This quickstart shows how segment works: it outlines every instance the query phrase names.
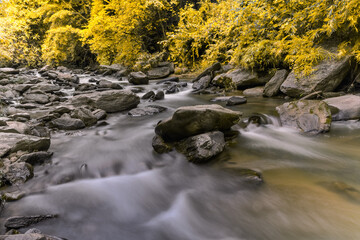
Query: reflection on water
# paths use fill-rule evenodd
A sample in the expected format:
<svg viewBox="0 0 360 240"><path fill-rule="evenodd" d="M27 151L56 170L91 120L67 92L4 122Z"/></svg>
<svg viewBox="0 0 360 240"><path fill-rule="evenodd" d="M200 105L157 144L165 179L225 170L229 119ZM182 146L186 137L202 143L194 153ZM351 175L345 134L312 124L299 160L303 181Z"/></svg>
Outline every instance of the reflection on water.
<svg viewBox="0 0 360 240"><path fill-rule="evenodd" d="M331 133L313 137L304 136L290 129L280 127L276 120L274 109L283 100L271 99L249 99L248 104L232 107L248 116L255 112L267 114L272 119L273 125L256 126L252 124L241 130L236 142L232 142L218 159L209 164L200 166L187 163L183 156L174 152L162 155L155 154L152 150L151 143L156 122L169 116L179 106L209 103L210 96L192 96L189 89L174 95L167 95L165 100L158 103L169 108L166 112L151 117L133 118L124 114L111 115L107 126L91 129L72 135L60 133L53 137L51 150L55 152L52 166L45 166L36 170L36 177L25 185L29 192L36 192L15 203L8 204L2 220L7 216L42 214L59 214L58 218L40 223L35 226L46 233L72 239L95 239L158 240L162 239L207 240L277 239L282 240L296 239L303 240L360 239L360 200L356 191L360 188L359 171L359 137L360 126L357 122L334 124ZM265 181L262 185L247 183L237 172L245 167L261 172Z"/></svg>

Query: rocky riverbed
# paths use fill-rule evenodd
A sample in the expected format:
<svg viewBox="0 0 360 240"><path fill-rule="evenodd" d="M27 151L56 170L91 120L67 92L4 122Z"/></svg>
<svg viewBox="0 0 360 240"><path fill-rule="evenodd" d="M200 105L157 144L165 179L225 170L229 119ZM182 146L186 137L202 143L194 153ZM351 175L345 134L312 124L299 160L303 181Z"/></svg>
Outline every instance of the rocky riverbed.
<svg viewBox="0 0 360 240"><path fill-rule="evenodd" d="M131 72L117 65L100 67L92 71L59 67L55 69L48 67L36 70L4 68L0 70L0 102L1 106L0 129L0 187L2 187L2 199L1 212L12 201L18 200L47 188L47 184L34 188L29 186L37 178L46 179L49 174L55 180L49 184L56 185L94 177L94 173L88 172L89 162L77 163L76 171L64 173L60 176L48 169L55 168L53 154L54 142L61 145L57 136L81 138L83 133L88 131L100 134L111 130L112 123L119 115L131 118L133 122L160 118L159 123L151 125L152 137L146 144L154 149L154 159L161 159L168 156L180 154L193 163L204 164L221 159L234 144L239 144L239 132L252 126L266 126L277 121L263 114L251 114L258 109L250 104L252 100L267 97L275 97L277 104L271 107L271 113L277 111L280 125L291 128L308 138L328 132L337 121L356 120L360 118L359 97L356 92L358 76L352 72L349 59L337 62L320 64L319 69L307 78L306 86L298 83L293 74L283 69L271 75L215 64L193 79L182 81L180 76L169 76L175 71L172 63L164 63L146 72ZM51 222L63 216L57 212L51 213L6 217L4 224L9 234L0 239L59 239L43 234L39 230L23 231L42 222ZM250 186L253 190L264 183L263 175L258 171L247 169L245 165L236 175L238 184ZM357 189L347 185L337 184L337 191L356 195ZM182 103L183 93L202 98L201 101ZM143 169L153 169L152 164L146 163ZM112 170L111 175L121 175L119 170ZM243 115L242 106L250 105ZM119 169L123 167L115 164L111 168ZM335 185L327 184L328 188L333 189ZM110 126L110 130L102 131L106 126ZM273 101L264 99L263 104ZM92 151L82 147L82 151ZM133 151L141 146L134 146ZM19 230L22 234L14 235ZM157 168L162 169L161 164ZM123 129L125 135L127 130Z"/></svg>

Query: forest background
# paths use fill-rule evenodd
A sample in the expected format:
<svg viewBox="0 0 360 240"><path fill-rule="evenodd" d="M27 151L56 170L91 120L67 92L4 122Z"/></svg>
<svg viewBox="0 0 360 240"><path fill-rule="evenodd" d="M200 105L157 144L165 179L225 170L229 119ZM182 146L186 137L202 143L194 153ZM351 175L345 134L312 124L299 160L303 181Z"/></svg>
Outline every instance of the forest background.
<svg viewBox="0 0 360 240"><path fill-rule="evenodd" d="M0 66L19 66L38 67L45 64L83 67L95 64L111 64L118 63L135 69L148 67L141 63L160 55L167 57L179 66L191 69L203 68L215 62L229 63L249 69L268 70L279 68L294 69L305 74L310 73L316 63L328 58L340 58L346 55L352 55L360 63L360 40L359 35L360 1L355 0L199 0L35 0L2 0L0 4Z"/></svg>

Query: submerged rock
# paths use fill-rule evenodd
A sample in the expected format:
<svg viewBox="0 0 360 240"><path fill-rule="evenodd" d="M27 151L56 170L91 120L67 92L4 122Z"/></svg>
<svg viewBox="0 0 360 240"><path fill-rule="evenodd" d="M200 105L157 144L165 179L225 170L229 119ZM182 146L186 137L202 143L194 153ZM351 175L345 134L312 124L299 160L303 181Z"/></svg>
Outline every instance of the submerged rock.
<svg viewBox="0 0 360 240"><path fill-rule="evenodd" d="M158 135L157 135L153 138L152 143L153 148L157 153L161 154L169 152L173 150L173 146L171 144L165 143L165 141Z"/></svg>
<svg viewBox="0 0 360 240"><path fill-rule="evenodd" d="M351 58L347 57L340 60L332 60L324 61L315 67L318 69L308 76L300 78L296 76L295 72L293 71L289 74L284 82L280 88L281 92L291 97L299 97L307 95L313 92L319 91L326 92L331 92L335 90L340 84L344 79L349 72L350 68L350 59Z"/></svg>
<svg viewBox="0 0 360 240"><path fill-rule="evenodd" d="M204 133L218 130L221 131L230 129L231 127L239 121L241 114L240 112L236 112L225 108L219 105L214 104L212 105L202 105L182 107L178 108L175 112L172 117L162 121L156 126L155 130L156 134L160 136L166 141L176 141L192 136Z"/></svg>
<svg viewBox="0 0 360 240"><path fill-rule="evenodd" d="M336 121L343 120L359 119L360 117L360 96L352 95L347 95L343 96L331 98L330 98L323 100L329 105L332 115L332 120Z"/></svg>
<svg viewBox="0 0 360 240"><path fill-rule="evenodd" d="M24 183L29 179L33 177L33 169L31 165L27 163L23 162L14 162L16 163L7 164L3 167L2 172L2 178L6 180L6 182L10 183L11 185L15 185Z"/></svg>
<svg viewBox="0 0 360 240"><path fill-rule="evenodd" d="M225 147L225 143L224 134L219 131L210 132L190 137L185 140L180 142L177 146L177 150L185 155L190 162L197 163L204 163L216 156L223 151Z"/></svg>
<svg viewBox="0 0 360 240"><path fill-rule="evenodd" d="M52 159L51 158L53 154L52 152L38 151L40 152L36 152L23 155L17 160L20 162L24 162L28 163L32 165L38 165L42 164L50 159Z"/></svg>
<svg viewBox="0 0 360 240"><path fill-rule="evenodd" d="M306 133L310 133L317 134L322 132L326 132L330 130L331 122L331 113L329 107L325 102L317 100L298 100L300 101L295 101L284 104L276 108L277 112L279 113L281 122L283 126L293 127L302 131Z"/></svg>
<svg viewBox="0 0 360 240"><path fill-rule="evenodd" d="M38 215L34 216L19 216L11 217L7 219L6 220L5 224L4 224L6 228L11 229L16 229L28 227L30 226L46 220L55 218L58 216L54 215Z"/></svg>

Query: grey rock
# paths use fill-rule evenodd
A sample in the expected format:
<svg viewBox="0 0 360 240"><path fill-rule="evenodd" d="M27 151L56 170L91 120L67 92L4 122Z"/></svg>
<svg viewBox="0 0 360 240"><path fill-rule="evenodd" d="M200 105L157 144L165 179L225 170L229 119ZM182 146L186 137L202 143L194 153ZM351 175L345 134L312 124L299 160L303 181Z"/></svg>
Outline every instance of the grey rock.
<svg viewBox="0 0 360 240"><path fill-rule="evenodd" d="M179 78L177 77L167 77L169 78L162 79L156 82L156 84L161 84L175 82L179 82Z"/></svg>
<svg viewBox="0 0 360 240"><path fill-rule="evenodd" d="M329 106L323 101L317 100L298 100L300 101L295 101L284 104L276 108L277 112L279 113L281 122L283 126L293 127L303 132L307 133L316 134L329 131L331 124L331 114Z"/></svg>
<svg viewBox="0 0 360 240"><path fill-rule="evenodd" d="M198 81L194 82L192 88L196 90L204 89L208 87L212 79L210 75L206 75L206 76L201 77Z"/></svg>
<svg viewBox="0 0 360 240"><path fill-rule="evenodd" d="M104 110L100 109L96 109L98 110L94 110L92 113L97 119L98 121L103 120L107 118L107 114Z"/></svg>
<svg viewBox="0 0 360 240"><path fill-rule="evenodd" d="M96 116L88 109L83 107L79 107L71 112L70 116L73 118L79 119L87 126L91 126L95 124L98 120Z"/></svg>
<svg viewBox="0 0 360 240"><path fill-rule="evenodd" d="M241 96L234 96L230 97L227 101L226 105L228 106L232 106L237 105L244 104L248 101L247 100L245 97Z"/></svg>
<svg viewBox="0 0 360 240"><path fill-rule="evenodd" d="M158 135L154 136L154 137L152 141L152 144L154 151L160 154L167 153L173 150L173 146L172 146L169 144L164 142L164 140Z"/></svg>
<svg viewBox="0 0 360 240"><path fill-rule="evenodd" d="M40 165L49 160L50 160L53 154L54 153L50 152L41 151L39 152L35 152L23 155L17 160L20 162L24 162L28 163L32 165Z"/></svg>
<svg viewBox="0 0 360 240"><path fill-rule="evenodd" d="M165 93L168 94L172 94L176 93L180 91L177 85L176 84L172 84L174 85L170 85L166 90Z"/></svg>
<svg viewBox="0 0 360 240"><path fill-rule="evenodd" d="M140 107L133 109L130 111L129 111L128 115L130 115L134 117L138 117L142 116L153 115L157 114L166 110L167 108L161 106L155 105L147 105L149 106Z"/></svg>
<svg viewBox="0 0 360 240"><path fill-rule="evenodd" d="M263 95L264 88L263 86L259 86L261 87L250 88L243 91L243 95L246 97L262 97Z"/></svg>
<svg viewBox="0 0 360 240"><path fill-rule="evenodd" d="M4 132L11 132L23 134L30 134L30 127L26 124L21 122L13 121L8 121L7 124L7 129L12 129L15 131L1 131Z"/></svg>
<svg viewBox="0 0 360 240"><path fill-rule="evenodd" d="M202 105L182 107L178 108L175 112L172 117L162 121L158 123L155 129L156 134L160 136L166 141L176 141L192 136L204 133L218 130L222 131L230 129L231 127L239 121L241 114L240 112L236 112L222 107L219 105L214 104L212 105Z"/></svg>
<svg viewBox="0 0 360 240"><path fill-rule="evenodd" d="M3 178L12 185L16 185L25 183L27 180L33 177L33 169L31 165L27 163L23 162L14 162L16 163L6 164L5 165L2 170L3 174Z"/></svg>
<svg viewBox="0 0 360 240"><path fill-rule="evenodd" d="M20 151L34 152L35 151L47 151L50 146L50 139L48 138L39 138L39 137L20 134L6 133L0 133L0 139L3 139L0 143L0 157L2 157L8 153L10 153Z"/></svg>
<svg viewBox="0 0 360 240"><path fill-rule="evenodd" d="M34 92L32 91L41 91L47 93L52 93L60 90L61 88L62 87L52 84L38 84L33 86L32 86L30 90L30 91Z"/></svg>
<svg viewBox="0 0 360 240"><path fill-rule="evenodd" d="M99 88L103 88L116 89L123 89L123 87L117 83L112 82L107 80L101 80L97 83Z"/></svg>
<svg viewBox="0 0 360 240"><path fill-rule="evenodd" d="M75 88L76 91L86 91L95 90L97 88L96 85L91 84L87 83L84 83L77 85Z"/></svg>
<svg viewBox="0 0 360 240"><path fill-rule="evenodd" d="M308 76L300 78L295 75L294 70L289 74L284 82L280 88L281 92L291 97L301 97L317 91L327 92L331 92L335 90L340 84L344 79L349 72L350 68L350 61L349 57L339 60L332 60L324 61L315 67L318 69Z"/></svg>
<svg viewBox="0 0 360 240"><path fill-rule="evenodd" d="M214 64L206 69L194 79L193 78L192 82L196 82L197 81L203 77L208 75L212 77L213 79L214 75L214 71L215 72L221 69L221 64L218 62Z"/></svg>
<svg viewBox="0 0 360 240"><path fill-rule="evenodd" d="M135 84L133 85L137 85L148 84L149 83L149 79L147 75L145 73L141 72L131 72L129 75L128 79L130 83Z"/></svg>
<svg viewBox="0 0 360 240"><path fill-rule="evenodd" d="M323 100L329 105L332 115L332 120L336 121L343 120L360 119L360 96L352 95L346 95L344 96L330 98Z"/></svg>
<svg viewBox="0 0 360 240"><path fill-rule="evenodd" d="M162 91L158 91L154 97L154 100L163 100L165 97L165 93Z"/></svg>
<svg viewBox="0 0 360 240"><path fill-rule="evenodd" d="M55 218L58 216L54 215L36 215L34 216L16 216L6 219L5 223L5 227L9 229L16 229L28 227L30 226L46 220Z"/></svg>
<svg viewBox="0 0 360 240"><path fill-rule="evenodd" d="M27 102L34 102L40 104L46 104L50 102L49 96L44 93L29 93L24 96L24 100Z"/></svg>
<svg viewBox="0 0 360 240"><path fill-rule="evenodd" d="M72 98L72 104L76 106L88 106L106 111L107 113L111 113L118 112L131 109L136 107L140 102L140 98L135 94L130 91L126 90L109 90L111 91L106 91L98 93L92 93L84 95L79 95Z"/></svg>
<svg viewBox="0 0 360 240"><path fill-rule="evenodd" d="M197 163L205 163L213 158L223 151L225 147L225 143L224 134L218 131L211 132L202 134L187 138L187 139L179 143L176 147L178 151L183 153L187 158L190 162Z"/></svg>
<svg viewBox="0 0 360 240"><path fill-rule="evenodd" d="M61 130L77 130L85 128L85 125L83 121L79 119L72 118L66 117L62 117L51 121L50 126Z"/></svg>
<svg viewBox="0 0 360 240"><path fill-rule="evenodd" d="M6 200L8 202L15 201L19 200L25 196L25 192L19 191L15 191L17 192L5 193L2 195L2 199Z"/></svg>
<svg viewBox="0 0 360 240"><path fill-rule="evenodd" d="M20 70L12 68L0 68L0 73L9 74L19 74L20 72Z"/></svg>
<svg viewBox="0 0 360 240"><path fill-rule="evenodd" d="M269 82L266 83L264 90L263 95L267 97L273 97L279 94L280 92L280 88L283 83L288 75L289 74L287 70L283 69L281 70L276 71L275 75L271 78Z"/></svg>
<svg viewBox="0 0 360 240"><path fill-rule="evenodd" d="M155 96L155 95L154 91L150 91L148 92L141 97L141 99L149 99Z"/></svg>
<svg viewBox="0 0 360 240"><path fill-rule="evenodd" d="M0 235L0 240L64 240L63 238L59 238L54 236L45 235L38 233L27 233L29 234L24 234L6 235Z"/></svg>
<svg viewBox="0 0 360 240"><path fill-rule="evenodd" d="M152 69L147 72L147 75L149 79L159 79L167 77L171 74L171 68L168 66L163 66L165 67L160 67L154 68Z"/></svg>
<svg viewBox="0 0 360 240"><path fill-rule="evenodd" d="M212 82L214 85L222 87L226 87L227 86L223 84L230 81L235 86L238 88L255 87L253 86L264 85L266 82L266 78L259 78L258 74L257 73L250 70L240 69L235 69L223 74L218 75L214 78Z"/></svg>
<svg viewBox="0 0 360 240"><path fill-rule="evenodd" d="M31 84L18 84L14 86L13 85L13 89L16 91L17 91L22 94L23 93L25 92L33 86L35 85Z"/></svg>

